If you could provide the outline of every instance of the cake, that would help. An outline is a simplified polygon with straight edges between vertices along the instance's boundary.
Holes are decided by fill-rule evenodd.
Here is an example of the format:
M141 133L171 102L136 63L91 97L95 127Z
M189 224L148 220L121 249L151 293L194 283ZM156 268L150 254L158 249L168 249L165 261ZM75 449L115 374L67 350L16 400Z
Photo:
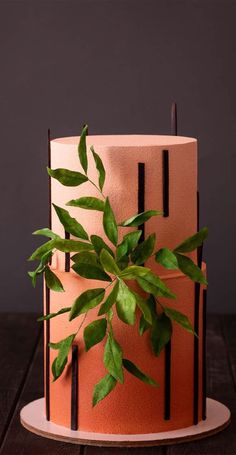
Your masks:
M89 310L84 321L84 313L69 321L67 312L48 319L47 314L56 314L64 308L70 307L79 296L90 289L103 287L102 281L84 278L73 269L73 252L56 250L48 267L62 283L65 292L56 292L48 287L44 277L44 301L45 403L46 418L55 424L76 430L99 433L122 434L140 434L163 432L188 427L206 418L205 364L205 325L206 283L192 280L179 269L165 268L153 255L139 267L150 268L178 298L172 300L163 295L159 298L162 304L186 315L195 333L184 329L178 322L172 320L172 335L157 357L150 348L150 334L148 329L140 336L139 329L141 311L137 307L135 324L124 324L114 308L112 322L116 340L122 347L123 357L134 363L149 379L153 377L153 385L141 381L124 368L124 384L117 382L113 390L94 406L92 400L94 387L107 373L103 360L105 338L86 352L83 335L83 328L98 318L98 306ZM117 221L127 220L135 214L151 210L161 211L161 215L152 217L138 228L142 231L140 242L155 232L157 249L165 247L172 251L185 240L199 231L197 177L197 139L179 136L141 135L108 135L100 136L86 135L87 151L92 146L101 159L106 170L106 177L102 193L108 196ZM85 210L68 202L84 197L99 197L97 188L88 181L78 186L63 185L50 170L63 169L84 173L78 157L78 147L81 137L63 137L49 141L50 207L50 229L62 238L78 240L73 234L67 234L58 214L57 207L70 211L70 216L79 221L88 235L100 236L113 251L114 246L104 233L102 219L104 211ZM58 342L76 332L83 323L68 352L68 360L60 376L55 380L54 368ZM201 259L201 246L185 254L202 269L202 276L206 276L206 266ZM97 161L89 158L89 179L95 183L98 179ZM137 227L121 227L122 235L135 231ZM145 292L133 281L132 290L145 296ZM119 236L118 243L123 240Z

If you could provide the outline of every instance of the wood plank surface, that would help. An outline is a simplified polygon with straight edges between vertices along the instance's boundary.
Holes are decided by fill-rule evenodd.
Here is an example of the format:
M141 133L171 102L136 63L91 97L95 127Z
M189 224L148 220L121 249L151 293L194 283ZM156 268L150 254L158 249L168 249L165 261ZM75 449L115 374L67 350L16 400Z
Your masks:
M0 379L0 399L3 407L0 413L0 422L6 418L4 408L12 409L5 424L9 427L5 435L0 452L1 455L76 455L191 455L219 454L231 455L236 454L236 443L235 426L232 422L230 427L218 435L199 441L174 446L142 448L112 448L86 447L59 442L40 437L29 432L22 427L19 420L20 409L27 403L43 395L43 348L42 337L35 351L32 341L36 342L38 334L36 328L35 316L29 315L25 317L31 329L30 337L28 329L23 335L24 319L22 315L21 322L17 320L16 316L12 315L0 326L0 334L9 332L9 323L13 329L18 342L14 343L10 340L4 342L0 350L0 366L6 369L9 379L11 388L7 388L7 378ZM236 370L236 316L230 317L208 316L207 339L207 346L208 396L219 400L228 405L234 416L236 412L235 388ZM12 388L15 392L15 401L11 399ZM14 376L15 367L18 373L19 381ZM21 352L24 359L24 364L19 359ZM3 354L11 350L7 359Z
M0 452L1 455L68 455L81 454L80 447L77 445L73 445L55 441L38 436L30 432L23 428L20 422L19 415L21 408L29 402L43 396L43 341L41 337L30 368L27 376L26 381L14 413L13 418L10 424Z
M1 313L0 322L0 446L8 425L15 408L21 390L24 384L25 376L31 362L34 351L38 342L40 330L40 325L36 323L37 314L13 314Z
M222 316L222 325L223 333L226 345L226 350L228 355L228 359L232 376L233 378L235 389L236 387L236 316L232 317L232 315L225 315L227 316Z

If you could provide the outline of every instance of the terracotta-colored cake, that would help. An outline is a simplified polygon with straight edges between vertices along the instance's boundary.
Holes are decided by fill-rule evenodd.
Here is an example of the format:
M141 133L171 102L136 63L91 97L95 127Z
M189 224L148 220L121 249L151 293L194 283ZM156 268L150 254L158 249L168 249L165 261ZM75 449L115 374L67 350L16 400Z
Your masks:
M166 270L152 258L144 264L161 277L170 289L177 294L177 299L171 302L171 306L187 316L198 334L198 338L174 322L172 340L157 358L151 351L147 332L139 336L137 324L129 326L121 322L114 310L113 327L117 341L122 345L124 356L130 359L160 384L159 388L150 387L125 371L125 384L120 384L103 400L92 408L92 391L94 386L106 373L103 363L104 342L99 343L86 353L84 348L83 331L79 332L72 344L78 346L78 368L77 399L73 403L71 357L62 375L54 383L50 367L57 353L46 346L47 341L56 342L76 331L83 316L69 322L67 313L45 322L45 389L47 418L55 423L71 428L71 414L77 413L78 429L93 432L123 434L153 433L187 427L205 418L205 391L203 359L204 345L203 321L204 307L204 286L195 283L179 271ZM153 217L145 225L145 237L155 232L159 246L173 249L184 239L194 234L198 228L197 167L197 139L173 136L118 135L114 136L87 136L87 147L93 145L103 162L106 172L104 193L108 194L118 222L126 219L139 211L140 182L139 169L142 162L143 176L142 186L144 210L162 210L165 204L164 216ZM45 288L44 297L45 310L53 313L71 305L78 296L87 289L101 287L101 282L80 277L71 269L65 272L65 253L57 251L53 257L51 267L64 286L65 292L59 293ZM64 168L81 172L77 149L80 137L70 137L51 140L51 169ZM63 186L55 179L51 179L51 202L68 210L67 201L84 196L97 196L97 190L88 182L78 187ZM109 243L102 229L102 213L70 206L70 214L80 222L89 234L98 234ZM65 231L56 214L52 209L51 226L53 231L64 238ZM93 181L97 178L95 163L91 162L88 174ZM97 318L97 308L88 311L86 324ZM200 262L196 251L189 254L195 263ZM162 298L167 307L171 300ZM127 234L132 228L125 228ZM201 267L205 274L205 264Z

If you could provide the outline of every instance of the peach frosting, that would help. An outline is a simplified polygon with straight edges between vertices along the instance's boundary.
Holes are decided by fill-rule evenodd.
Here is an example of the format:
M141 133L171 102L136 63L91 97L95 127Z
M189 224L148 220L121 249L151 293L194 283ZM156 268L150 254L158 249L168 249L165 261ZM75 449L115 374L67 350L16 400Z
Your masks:
M162 195L162 151L167 146L169 151L170 207L170 216L166 218L159 216L149 220L145 228L145 235L156 232L158 245L173 248L185 238L195 233L197 221L197 140L175 136L152 136L132 135L130 136L88 136L87 140L88 148L93 145L103 161L106 172L106 178L103 193L109 196L117 221L119 222L137 213L138 171L138 162L145 162L145 210L162 210L163 206ZM78 220L89 234L96 234L105 238L102 225L102 213L64 205L70 200L85 196L101 197L98 192L89 181L77 187L67 187L60 184L56 179L51 179L51 185L52 201L57 205L68 210L70 214ZM64 168L76 171L83 172L79 162L77 149L79 138L64 138L51 141L51 169ZM64 230L53 208L52 211L52 230L64 237ZM88 174L91 180L97 183L97 171L90 152ZM64 270L64 253L59 253L56 264L59 270ZM160 267L151 259L148 263L157 273L161 272ZM122 228L123 235L133 229ZM195 251L191 256L196 259Z
M96 407L92 408L92 399L93 387L106 373L103 363L104 340L85 353L83 338L83 329L79 332L74 342L79 348L78 421L80 430L105 433L129 434L158 432L172 430L192 425L193 421L193 357L194 337L177 324L173 323L171 374L171 420L163 420L164 410L164 350L158 358L152 352L147 332L141 337L138 332L138 326L140 314L138 310L135 326L128 326L120 321L114 310L113 324L115 337L122 347L124 357L129 359L158 382L161 386L157 388L143 383L125 371L125 381L123 385L117 384L116 388L101 402ZM52 373L50 380L50 406L51 420L60 425L70 427L71 368L70 359L62 375L56 382L52 382ZM51 312L58 312L62 307L70 306L84 290L104 286L100 281L87 280L71 273L54 270L62 282L66 293L59 293L51 291ZM193 325L194 319L194 283L181 273L168 276L167 285L178 296L177 300L161 299L163 303L182 312L187 315ZM51 320L50 329L51 339L54 343L76 332L83 318L83 314L69 323L67 313ZM201 420L202 404L202 389L201 385L202 365L201 357L202 335L202 285L200 299L199 342L200 346L199 367L199 419ZM98 308L88 311L84 326L97 319ZM52 363L58 351L50 350L50 363ZM205 265L202 266L205 273Z
M145 384L126 372L124 385L118 384L112 393L93 409L91 404L93 387L106 373L103 363L104 340L85 353L83 339L83 330L79 332L75 340L79 350L79 390L78 420L80 430L107 433L138 434L172 430L192 425L193 421L193 355L194 337L177 324L173 323L171 377L171 420L164 420L164 352L157 358L152 353L147 332L141 338L138 332L138 318L135 326L128 326L119 320L114 311L114 329L115 337L124 350L124 356L136 363L140 368L159 382L160 388L155 388ZM169 148L169 167L170 191L169 195L170 217L154 217L146 223L145 236L156 231L157 239L157 248L164 247L173 248L183 240L196 232L197 218L197 139L173 136L116 135L118 136L87 136L88 149L92 144L103 161L106 171L106 181L104 187L104 194L108 194L118 222L137 213L138 167L139 161L145 163L145 210L153 209L162 210L162 149ZM78 187L65 187L55 180L51 179L52 202L68 210L83 226L91 234L101 235L109 245L102 228L102 213L65 206L67 201L84 196L99 196L97 190L88 182ZM74 271L64 273L65 253L57 252L53 258L52 268L62 282L65 289L64 293L50 292L50 312L56 312L63 307L70 306L78 295L90 288L103 287L102 281L87 280L76 275ZM178 296L177 300L162 299L163 303L177 309L187 315L193 324L194 318L194 283L181 273L165 270L150 259L146 265L150 267L157 273L162 275L167 284ZM69 358L68 364L60 378L54 383L50 377L50 407L51 419L54 423L70 427L71 397L71 367ZM77 149L79 137L53 139L51 143L51 169L65 168L82 172L78 157ZM56 342L77 330L82 317L69 322L67 313L50 321L50 340ZM201 421L201 386L202 364L201 354L202 338L202 285L200 296L199 344L200 348L199 365L199 418ZM52 208L52 230L64 237L64 229ZM97 182L97 171L90 155L88 175L90 179ZM98 308L88 311L85 325L97 318ZM50 349L50 365L55 357L56 351ZM132 228L122 228L124 234ZM196 252L190 255L196 262ZM207 268L203 265L204 273Z

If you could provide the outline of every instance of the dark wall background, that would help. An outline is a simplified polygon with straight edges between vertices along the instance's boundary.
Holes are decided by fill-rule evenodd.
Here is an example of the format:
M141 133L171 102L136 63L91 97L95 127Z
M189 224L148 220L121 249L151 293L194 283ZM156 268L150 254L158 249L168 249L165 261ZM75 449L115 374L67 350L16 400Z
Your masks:
M185 0L116 0L12 1L0 1L0 44L1 66L0 74L1 208L1 275L2 279L1 310L33 311L42 309L42 290L40 285L33 291L27 272L33 264L25 261L40 241L30 234L37 228L47 226L47 176L45 168L47 160L47 128L51 127L53 136L78 135L82 124L88 122L91 134L121 133L169 133L170 122L169 111L172 100L177 100L179 115L179 134L193 136L199 138L199 183L201 195L201 226L209 225L210 237L205 247L205 256L209 269L209 307L211 311L235 312L235 230L236 106L235 102L236 94L236 30L235 25L236 1Z

